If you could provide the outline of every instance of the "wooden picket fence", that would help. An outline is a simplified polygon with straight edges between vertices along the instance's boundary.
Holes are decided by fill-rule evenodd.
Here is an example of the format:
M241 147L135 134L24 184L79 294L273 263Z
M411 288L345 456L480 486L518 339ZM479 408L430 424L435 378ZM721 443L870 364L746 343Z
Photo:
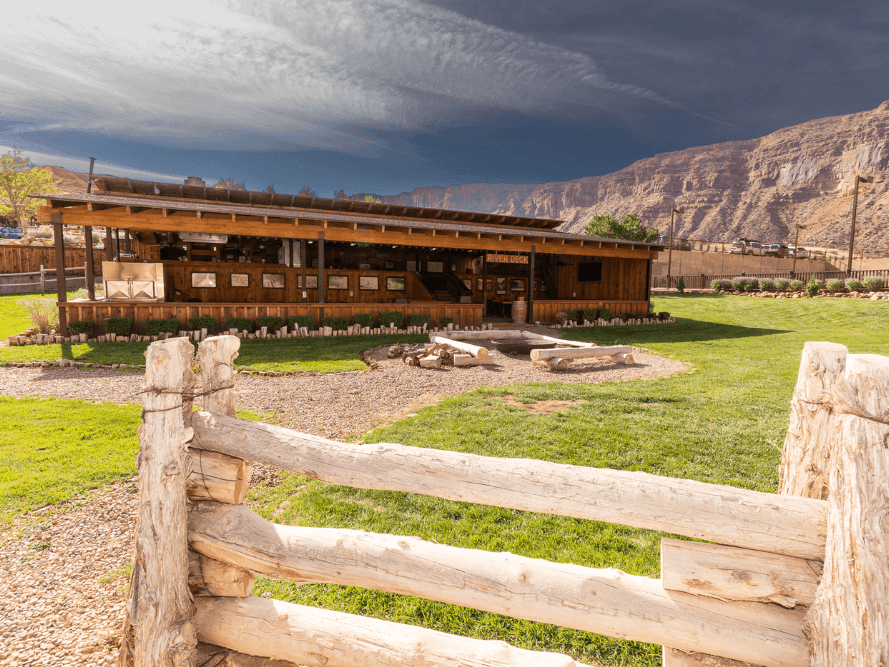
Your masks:
M827 343L805 344L781 466L780 495L645 474L384 444L356 446L235 417L232 365L240 342L235 336L219 336L203 340L198 350L203 411L193 412L196 379L192 344L182 337L153 343L147 353L143 421L140 433L139 498L134 560L120 664L147 667L213 664L300 665L446 667L580 667L572 658L385 621L250 596L254 576L349 585L414 596L605 635L663 645L665 666L718 665L868 667L889 664L889 539L889 357L848 354L844 346ZM663 531L712 543L663 539L661 580L600 569L442 545L415 538L351 530L275 525L243 505L253 461L334 484L411 493Z

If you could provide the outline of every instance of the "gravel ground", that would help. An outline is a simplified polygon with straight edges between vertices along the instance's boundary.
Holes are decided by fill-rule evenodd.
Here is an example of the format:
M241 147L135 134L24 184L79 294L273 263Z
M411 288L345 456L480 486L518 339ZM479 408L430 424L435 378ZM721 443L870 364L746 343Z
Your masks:
M112 664L116 657L123 616L124 592L127 580L122 568L131 559L136 500L134 479L101 488L85 498L39 510L16 520L12 527L0 533L0 667L82 665L92 667ZM386 347L373 352L381 367L375 371L281 377L237 376L235 390L238 407L273 416L278 423L303 431L335 438L350 434L360 434L377 425L389 422L443 397L470 391L483 386L505 386L521 382L561 382L574 383L635 380L673 375L688 369L689 365L639 350L634 351L635 365L625 366L597 360L576 360L567 371L550 371L533 366L527 358L491 352L494 365L427 370L386 359ZM48 396L118 403L140 403L141 374L94 369L0 367L0 396ZM275 471L257 465L253 483L276 483Z

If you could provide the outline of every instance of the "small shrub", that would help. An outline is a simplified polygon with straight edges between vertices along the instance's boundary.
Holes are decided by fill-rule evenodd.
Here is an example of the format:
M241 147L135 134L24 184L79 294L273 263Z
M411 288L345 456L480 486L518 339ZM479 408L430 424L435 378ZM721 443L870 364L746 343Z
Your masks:
M146 321L146 334L150 336L156 336L162 333L167 333L174 334L178 333L179 327L179 323L177 319L152 319Z
M775 290L779 291L783 291L787 290L790 284L789 280L783 279L777 279L774 283Z
M808 296L815 296L822 288L822 282L813 278L806 286L805 291Z
M842 290L845 286L842 280L835 279L831 279L825 283L825 287L827 290L832 292Z
M345 330L348 326L348 318L332 317L324 317L321 321L321 327L330 327L335 330Z
M566 312L568 321L573 322L580 322L581 312L582 311L574 309L576 310L569 310Z
M848 278L845 282L845 288L851 291L856 291L860 289L862 285L861 281L855 278Z
M254 329L254 323L252 319L248 318L244 318L232 317L227 320L225 326L225 330L235 329L240 332L243 331L252 332Z
M750 291L754 290L759 289L760 285L759 280L754 277L748 279L747 284L747 290Z
M32 322L40 333L47 334L58 327L58 308L55 301L49 298L33 297L18 299L16 303L27 310Z
M872 290L883 287L885 283L884 279L882 277L874 276L867 276L862 279L862 285L868 290Z
M770 279L763 279L759 281L759 286L761 290L766 291L773 291L775 287L775 282Z
M582 312L582 319L588 321L593 322L597 317L598 309L584 309L580 312Z
M288 317L288 326L292 329L297 329L305 327L309 330L313 330L315 327L315 319L311 316L307 316L300 315L296 316Z
M125 336L130 336L132 329L132 318L128 317L112 317L104 319L105 333Z
M802 281L796 280L791 280L789 284L791 290L794 291L799 291L802 289L803 285Z
M73 321L68 323L68 329L69 333L77 334L86 333L90 333L94 327L94 323L90 321Z
M661 311L663 312L658 312L657 316L659 320L666 320L670 318L670 313L666 311Z
M563 325L569 320L567 312L563 311L556 312L555 318L558 323Z
M276 316L262 316L256 318L256 323L258 330L265 326L268 332L276 332L284 326L283 319Z
M359 313L352 316L353 322L363 328L367 328L372 327L375 319L375 317L373 314L363 313Z
M721 285L723 291L727 292L733 290L734 286L731 279L720 279L719 281Z
M447 317L440 317L438 321L441 327L446 327L454 322L453 318ZM560 314L564 315L564 313L557 313L556 317L557 321Z
M677 288L680 293L684 293L685 287L684 278L680 276L679 280L677 284Z
M203 329L207 329L208 335L215 335L215 318L211 316L201 316L199 317L193 317L188 319L188 325L191 330L195 331Z
M598 309L598 317L606 321L611 321L612 317L610 310L606 308Z
M409 314L407 324L410 326L421 326L424 324L428 325L430 322L430 316L427 314Z
M392 327L401 328L403 324L403 314L398 311L382 311L379 315L379 320L382 327Z
M629 318L629 314L625 313L622 313L617 315L618 318L624 322L626 322Z
M747 291L748 279L745 277L736 277L730 280L733 287L736 291L743 292Z
M717 292L719 292L723 289L722 281L718 279L713 279L711 282L711 289L712 289Z

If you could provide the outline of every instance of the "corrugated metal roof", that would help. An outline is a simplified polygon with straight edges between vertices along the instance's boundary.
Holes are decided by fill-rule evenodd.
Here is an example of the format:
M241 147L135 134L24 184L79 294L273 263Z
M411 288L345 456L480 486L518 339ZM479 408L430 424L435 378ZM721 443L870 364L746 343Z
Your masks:
M361 202L296 195L162 183L107 177L94 178L94 185L102 192L108 194L187 199L185 200L287 208L295 208L342 212L353 212L373 215L461 222L470 224L488 223L530 228L554 229L564 222L560 220L524 217L417 207L381 203Z
M322 210L279 208L256 205L245 205L178 199L166 199L159 196L148 198L136 195L85 194L55 194L34 196L52 201L61 206L88 203L109 206L149 208L232 215L236 215L351 223L398 228L427 229L473 233L494 234L525 237L529 239L540 238L606 243L632 247L639 246L660 250L664 246L657 244L552 231L548 229L516 228L500 227L476 223L470 224L454 221L437 221L368 214L344 213ZM263 235L269 235L270 230L266 228Z

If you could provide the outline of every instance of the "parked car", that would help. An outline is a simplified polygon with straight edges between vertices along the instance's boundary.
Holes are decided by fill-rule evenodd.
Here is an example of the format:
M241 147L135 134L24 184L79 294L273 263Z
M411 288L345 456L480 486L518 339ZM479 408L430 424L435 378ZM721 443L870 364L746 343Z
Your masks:
M753 255L762 255L762 247L760 243L749 239L745 239L737 239L731 244L730 254Z
M783 258L787 257L789 253L789 249L786 245L782 244L771 244L766 246L765 247L765 256L771 256L776 257Z
M789 252L788 257L794 257L797 259L807 259L809 255L808 250L802 247L796 248L792 246L788 248Z
M19 239L23 238L23 233L21 229L12 227L0 227L0 239Z

